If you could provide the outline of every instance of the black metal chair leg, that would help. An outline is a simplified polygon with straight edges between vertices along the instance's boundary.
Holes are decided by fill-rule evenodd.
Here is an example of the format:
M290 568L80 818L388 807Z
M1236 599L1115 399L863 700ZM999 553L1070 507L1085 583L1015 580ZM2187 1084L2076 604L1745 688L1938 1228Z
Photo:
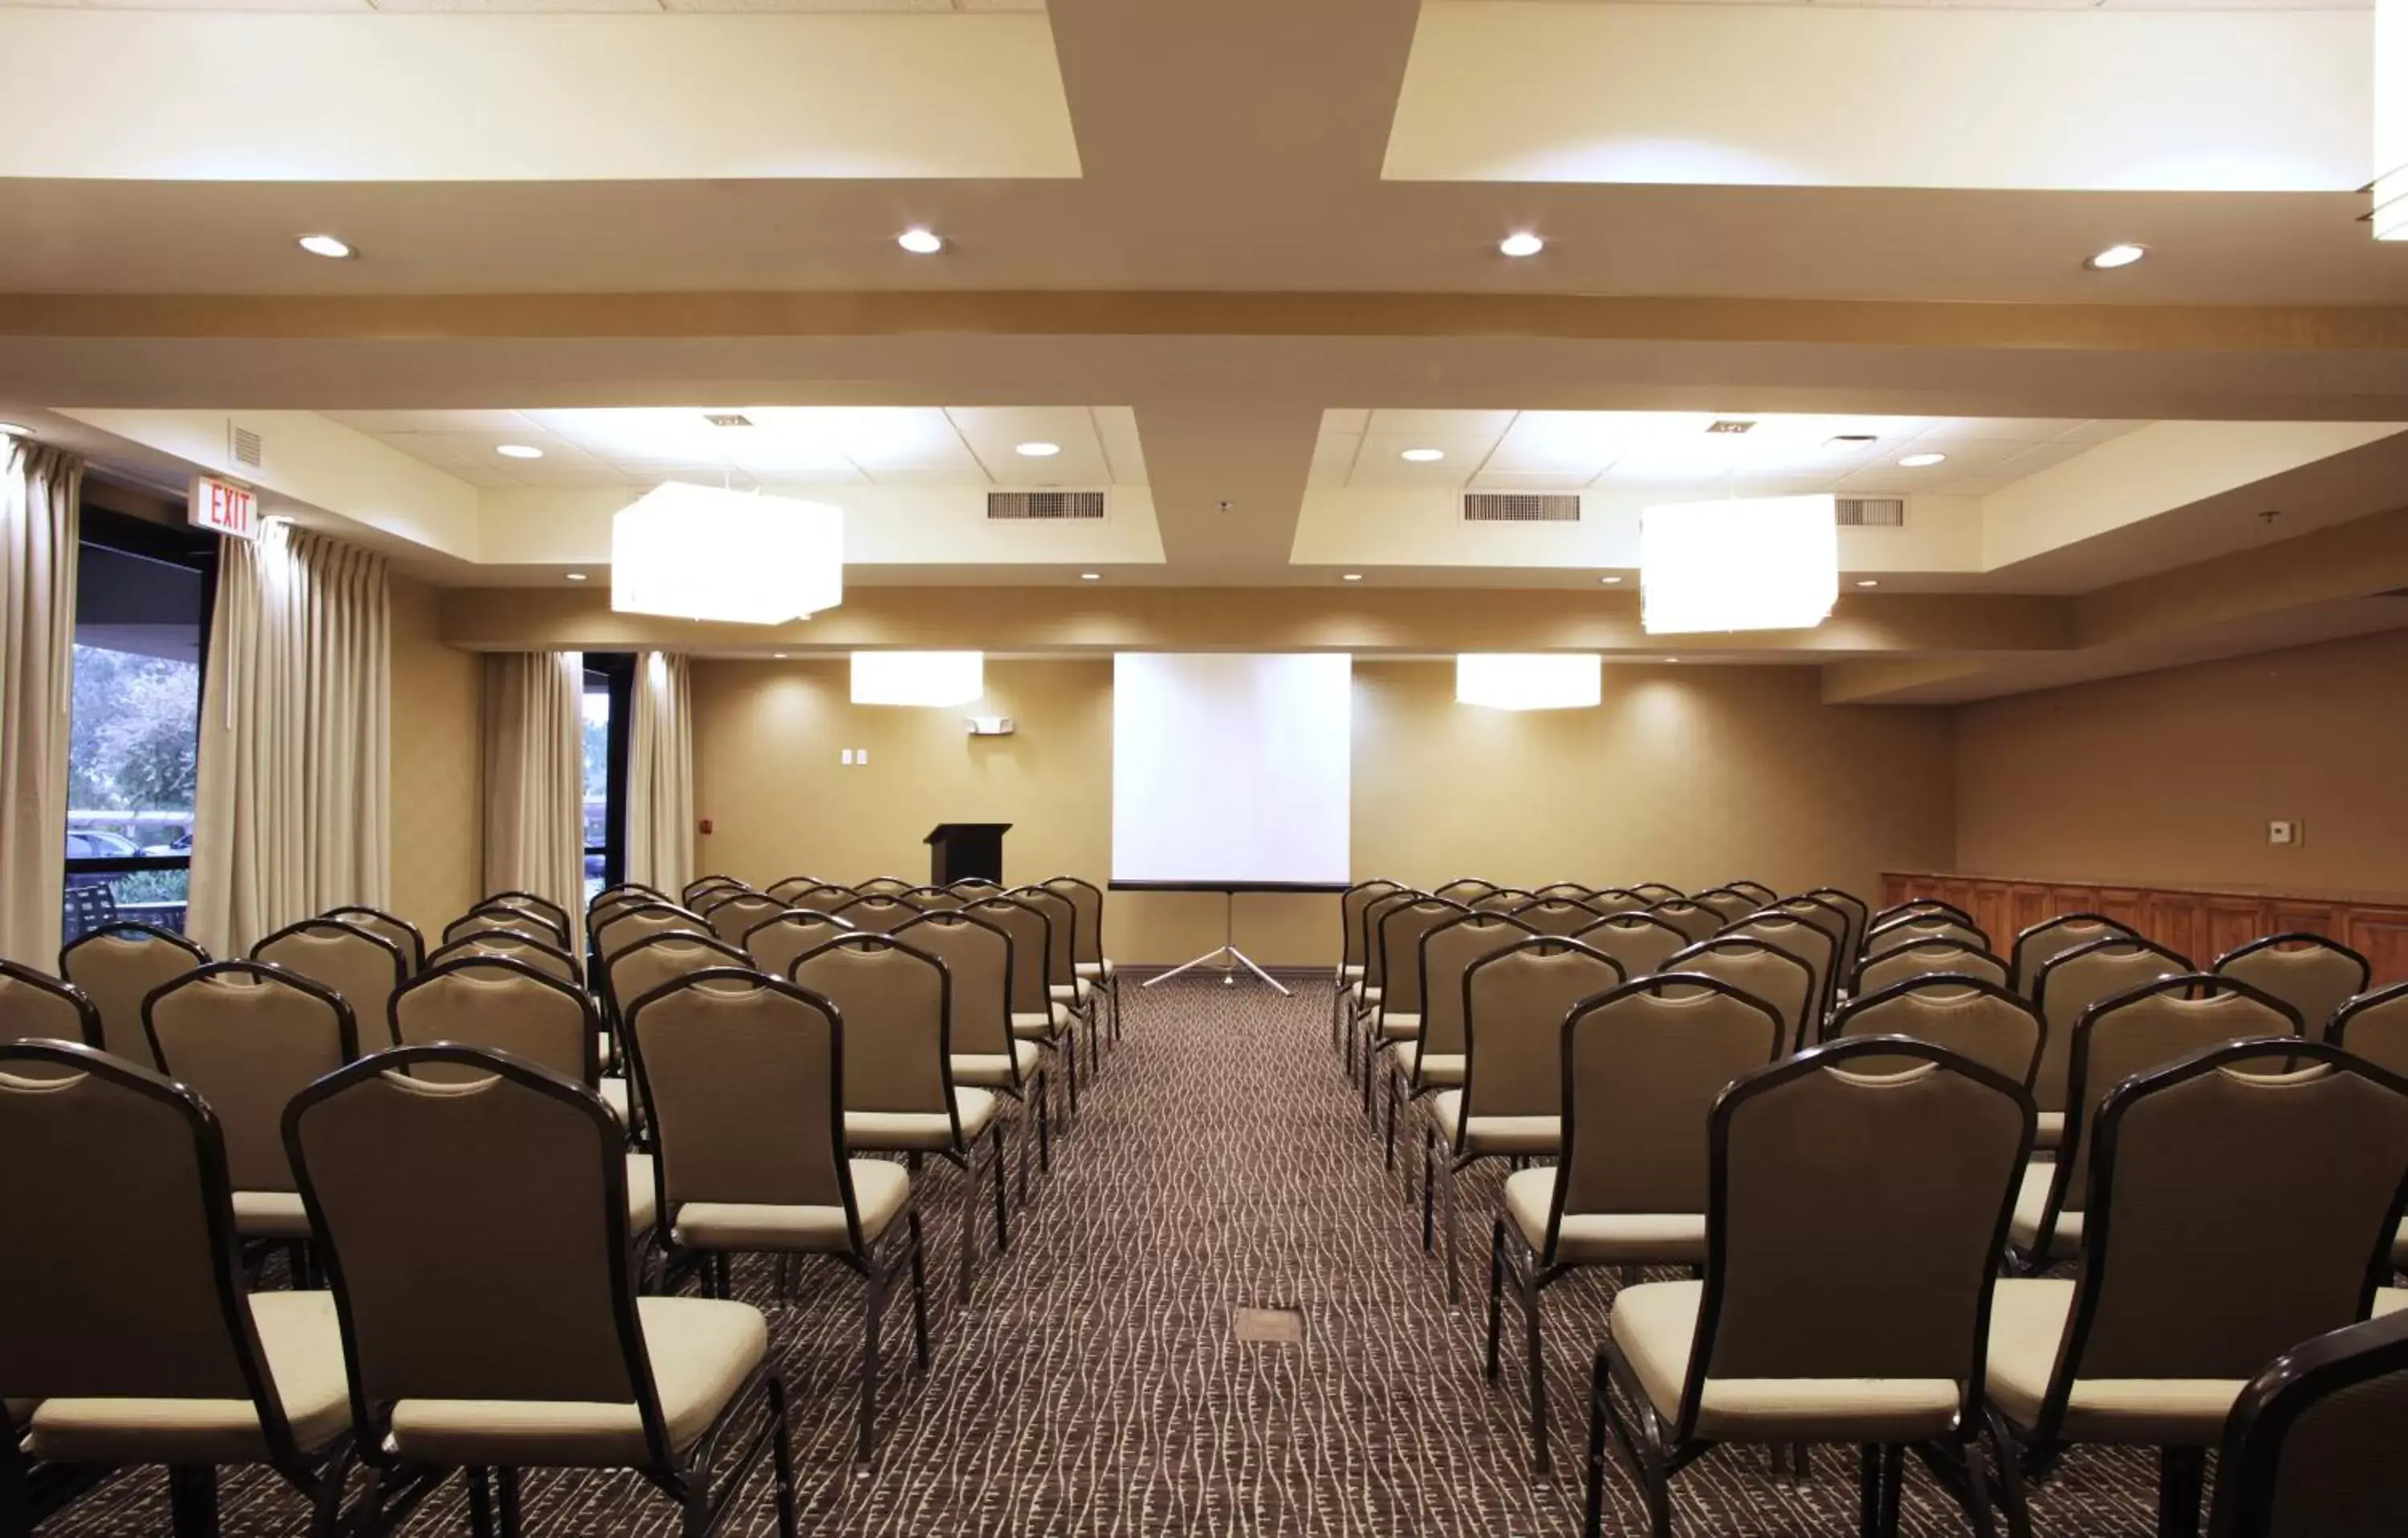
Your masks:
M1978 1433L1967 1432L1959 1445L1965 1474L1962 1502L1971 1527L1976 1538L1996 1538L1996 1526L1986 1468L1986 1451Z
M1876 1524L1876 1538L1897 1538L1902 1487L1904 1480L1903 1447L1894 1444L1883 1447L1881 1497Z
M171 1524L175 1538L214 1538L219 1530L216 1471L213 1465L176 1465L168 1470Z
M2204 1450L2197 1447L2170 1447L2159 1450L2159 1503L2157 1530L2160 1538L2197 1538L2204 1474Z
M1425 1126L1423 1143L1422 1187L1422 1247L1425 1254L1432 1254L1435 1248L1435 1189L1434 1161L1435 1131Z
M1858 1531L1861 1538L1875 1538L1879 1522L1882 1493L1881 1488L1882 1450L1877 1445L1866 1444L1858 1448L1859 1518Z
M1387 1105L1385 1111L1384 1168L1392 1173L1396 1166L1396 1127L1399 1087L1398 1076L1393 1070L1388 1077Z
M463 1477L467 1488L471 1533L474 1538L494 1538L488 1471L480 1466L463 1470Z
M999 1120L990 1127L992 1150L991 1158L997 1257L1007 1254L1009 1250L1009 1236L1007 1212L1006 1151L1002 1124Z
M521 1538L519 1470L512 1468L497 1468L494 1472L497 1499L497 1512L500 1538Z
M1604 1442L1608 1411L1607 1397L1611 1392L1610 1373L1606 1356L1599 1351L1593 1366L1590 1392L1588 1430L1584 1472L1585 1494L1583 1525L1584 1538L1599 1538L1602 1516L1602 1486L1604 1472Z
M1521 1300L1525 1315L1534 1478L1543 1483L1551 1478L1544 1362L1541 1331L1539 1269L1536 1257L1532 1257L1522 1276Z
M1050 1108L1052 1097L1049 1072L1040 1067L1038 1078L1038 1120L1039 1170L1041 1173L1051 1174L1051 1120Z
M874 1460L877 1388L881 1367L881 1318L884 1303L885 1280L880 1270L873 1265L866 1281L864 1314L864 1339L857 1414L858 1459L865 1469Z
M1989 1447L1999 1481L1999 1502L2005 1515L2008 1538L2031 1538L2031 1525L2025 1495L2023 1473L2016 1446L1999 1411L1985 1407L1983 1431Z
M1490 1258L1484 1378L1491 1386L1498 1380L1500 1371L1502 1285L1505 1267L1503 1220L1499 1218L1493 1223Z
M767 1379L767 1412L770 1417L779 1538L798 1538L798 1526L793 1454L782 1380L773 1373Z

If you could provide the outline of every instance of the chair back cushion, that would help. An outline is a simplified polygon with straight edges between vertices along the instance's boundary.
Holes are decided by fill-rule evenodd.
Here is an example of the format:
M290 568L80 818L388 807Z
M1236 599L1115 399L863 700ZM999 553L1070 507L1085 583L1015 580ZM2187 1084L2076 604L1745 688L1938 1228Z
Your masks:
M280 1133L282 1113L294 1095L351 1059L356 1039L347 1008L326 989L246 963L222 962L188 974L151 997L145 1013L161 1070L200 1094L220 1123L234 1189L249 1191L295 1190Z
M104 1049L131 1062L147 1064L154 1060L143 1029L142 1001L155 989L209 961L208 956L198 945L140 926L123 925L93 930L66 946L61 953L61 976L85 992L101 1017Z
M784 977L796 957L853 929L849 924L825 913L805 909L788 909L753 926L740 940L755 969L772 977Z
M1419 1053L1460 1056L1464 1052L1464 982L1467 970L1478 960L1534 936L1535 932L1509 914L1475 912L1446 919L1424 934L1418 970L1421 1021Z
M305 920L267 937L252 949L252 957L319 984L339 995L350 1007L355 1026L366 1028L372 1042L383 1036L391 999L408 973L408 957L390 940L342 921Z
M438 948L429 959L431 966L471 956L494 956L515 961L576 986L581 983L582 970L578 960L567 952L514 929L482 928L461 933Z
M1557 1190L1561 1214L1704 1214L1709 1191L1708 1128L1713 1105L1733 1080L1775 1059L1786 1047L1787 1031L1771 1007L1725 985L1675 985L1669 977L1633 982L1576 1010L1563 1027L1565 1143Z
M1012 1056L1011 1012L1013 948L1009 935L982 917L958 911L933 912L896 931L896 938L944 963L951 1009L949 1052L955 1056Z
M2038 1109L2047 1113L2067 1111L2068 1078L2076 1024L2094 1004L2158 979L2191 970L2184 957L2142 941L2110 936L2082 947L2059 952L2041 966L2031 989L2018 988L2041 1009L2048 1027L2040 1068L2033 1085Z
M865 888L864 895L850 899L830 911L863 933L887 933L918 916L921 910L904 899L896 892L869 891Z
M2372 970L2364 956L2317 935L2279 936L2239 948L2218 959L2213 969L2216 975L2236 978L2283 1000L2298 1011L2307 1034L2319 1037L2341 1006L2366 988Z
M1465 1116L1559 1116L1562 1113L1562 1029L1566 1018L1582 1000L1612 991L1627 979L1614 958L1576 941L1546 937L1526 941L1474 962L1465 973Z
M950 993L946 970L937 958L886 936L842 938L797 960L791 981L832 1004L843 1024L843 1108L853 1113L951 1114L948 1014Z
M2015 939L2010 956L2014 989L2028 998L2034 997L2042 970L2056 957L2101 940L2114 938L2141 939L2130 927L2098 913L2077 913L2059 916L2025 928Z
M603 978L613 1011L621 1011L655 988L678 977L710 967L750 967L750 959L745 953L697 930L655 932L608 956L603 963Z
M1622 912L1594 923L1575 934L1583 943L1615 959L1631 979L1653 974L1672 956L1691 943L1687 934L1650 913Z
M1342 936L1342 966L1363 966L1366 955L1364 914L1369 904L1398 889L1398 884L1380 878L1352 885L1341 897L1340 911Z
M1658 903L1646 910L1647 914L1679 930L1689 944L1703 941L1721 929L1726 921L1713 910L1686 898L1676 898Z
M705 915L712 933L731 944L739 944L752 927L784 911L784 905L775 898L753 892L738 892L711 901Z
M2010 985L2007 963L1979 945L1955 939L1920 940L1888 949L1865 962L1857 972L1855 993L1865 998L1917 977L1938 973L1975 976L2003 987Z
M1664 963L1664 970L1706 976L1729 985L1773 1008L1783 1023L1785 1042L1795 1044L1809 1015L1814 977L1812 968L1802 959L1769 942L1740 937L1721 937L1702 941L1675 954Z
M2015 1083L2028 1085L2037 1070L2044 1028L2037 1011L1996 982L1928 973L1856 999L1834 1021L1834 1035L1901 1035L1950 1049ZM1913 1058L1864 1058L1854 1065L1861 1072L1904 1071L1917 1066Z
M1762 911L1721 930L1722 937L1753 939L1790 954L1807 964L1813 975L1810 1009L1803 1033L1809 1041L1819 1036L1838 954L1828 931L1794 914L1772 911Z
M1606 911L1582 899L1567 896L1541 896L1509 911L1512 916L1537 933L1569 937L1598 922Z
M1018 1014L1042 1014L1051 1009L1049 956L1051 953L1051 920L1035 907L999 895L973 902L962 911L1002 930L1011 941L1011 1010Z
M1383 1013L1419 1014L1422 1011L1422 941L1439 924L1467 915L1470 911L1458 901L1430 897L1387 908L1379 920L1378 946L1382 958Z
M1092 884L1075 877L1060 876L1041 884L1045 889L1058 893L1070 902L1076 913L1075 958L1078 963L1092 966L1100 964L1104 957L1101 937L1104 899L1103 892Z
M103 1048L97 1012L74 985L0 959L0 1042L40 1039L55 1040ZM47 1071L28 1062L20 1070L39 1076Z
M598 1076L598 1025L588 999L579 988L506 956L466 955L443 961L404 987L392 1001L392 1032L396 1045L426 1045L440 1042L509 1052L578 1083L592 1085ZM475 1072L442 1063L428 1063L417 1071L425 1078L455 1082Z

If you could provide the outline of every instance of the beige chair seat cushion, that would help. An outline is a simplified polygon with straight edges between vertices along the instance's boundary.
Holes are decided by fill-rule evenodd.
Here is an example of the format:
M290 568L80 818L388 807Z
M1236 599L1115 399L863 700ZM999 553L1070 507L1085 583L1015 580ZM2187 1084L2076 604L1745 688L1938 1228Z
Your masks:
M637 1405L601 1402L405 1400L394 1405L389 1445L398 1456L445 1466L621 1467L644 1463L648 1458ZM705 1433L766 1358L767 1344L766 1321L757 1310L744 1303L684 1297L641 1297L635 1301L659 1401L673 1449L683 1453Z
M609 1032L599 1032L597 1063L605 1072L616 1066L615 1040Z
M1564 1264L1702 1264L1706 1257L1706 1216L1702 1214L1641 1214L1566 1213L1560 1227L1555 1261ZM1505 1211L1533 1252L1543 1254L1546 1230L1555 1188L1556 1169L1550 1167L1521 1171L1509 1175L1504 1188Z
M954 1084L997 1089L1015 1086L1020 1080L1033 1077L1042 1063L1043 1050L1037 1042L1024 1040L1013 1042L1011 1055L995 1054L953 1055L949 1059L949 1075ZM1013 1076L1016 1062L1018 1077Z
M2390 1314L2408 1310L2408 1288L2381 1287L2376 1290L2369 1314L2370 1318L2381 1317Z
M619 1077L607 1077L598 1081L596 1087L600 1097L623 1127L627 1123L629 1111L629 1094L628 1080Z
M638 1237L654 1227L657 1221L658 1193L652 1156L631 1154L626 1157L626 1174L628 1215L628 1231L631 1238Z
M2030 1252L2038 1247L2046 1201L2057 1166L2045 1161L2027 1165L2011 1218L2010 1238L2017 1248ZM2069 1257L2079 1251L2083 1241L2084 1213L2075 1211L2058 1213L2051 1253L2059 1257Z
M1055 1004L1084 1008L1094 991L1092 982L1084 977L1074 977L1074 984L1050 985L1049 996Z
M1107 957L1097 962L1080 962L1074 964L1074 970L1079 977L1085 980L1110 982L1116 976L1116 965L1111 958Z
M841 1205L688 1202L680 1207L672 1236L681 1245L708 1251L848 1253L853 1248ZM910 1189L906 1167L887 1160L855 1158L848 1160L863 1245L874 1244L906 1206Z
M844 1119L846 1146L870 1152L943 1152L955 1147L953 1127L946 1116L939 1113L884 1113L847 1111ZM966 1144L983 1135L995 1117L997 1103L992 1092L976 1087L955 1087L953 1092L962 1144Z
M1010 1027L1013 1036L1024 1040L1049 1041L1059 1035L1068 1026L1069 1014L1064 1006L1057 1002L1050 1005L1048 1011L1042 1013L1032 1012L1012 1013Z
M1470 1118L1468 1143L1459 1128L1463 1091L1452 1089L1440 1092L1430 1100L1431 1114L1447 1149L1459 1155L1556 1154L1561 1146L1561 1119L1554 1116L1486 1116Z
M1417 1049L1412 1041L1390 1045L1388 1052L1398 1076L1424 1087L1459 1088L1464 1082L1466 1058L1463 1055L1423 1053L1416 1058ZM1419 1081L1412 1080L1418 1065Z
M1383 1041L1410 1041L1419 1038L1422 1017L1417 1013L1383 1013L1379 1020L1379 1034Z
M231 1196L237 1235L247 1239L292 1240L307 1241L312 1236L303 1200L297 1192L236 1190Z
M2392 1266L2399 1271L2408 1271L2408 1221L2404 1221L2396 1232L2392 1253Z
M2065 1123L2065 1114L2061 1112L2042 1111L2036 1114L2035 1148L2041 1150L2057 1150L2061 1144Z
M239 1463L264 1460L266 1451L254 1405L249 1399L51 1398L32 1412L28 1446L36 1457L68 1462ZM275 1291L250 1295L251 1315L269 1373L299 1448L314 1453L350 1429L350 1401L340 1330L331 1292Z
M1959 1386L1947 1379L1708 1379L1702 1390L1696 1432L1708 1439L1747 1441L1914 1442L1944 1433L1954 1425L1960 1406ZM1659 1415L1670 1420L1678 1415L1702 1298L1703 1282L1682 1281L1626 1286L1616 1297L1608 1328Z
M1359 1010L1368 1011L1377 1008L1384 992L1382 987L1368 987L1358 979L1353 985L1351 990Z
M2219 1441L2227 1416L2245 1382L2241 1379L2081 1379L2071 1391L2061 1434L2068 1441L2157 1446L2213 1446ZM1990 1326L1986 1384L1990 1400L2015 1424L2026 1427L2035 1425L2057 1359L2076 1286L2071 1279L2002 1279L1996 1284Z
M1361 964L1341 965L1340 975L1341 983L1352 985L1359 983L1365 974L1365 967Z

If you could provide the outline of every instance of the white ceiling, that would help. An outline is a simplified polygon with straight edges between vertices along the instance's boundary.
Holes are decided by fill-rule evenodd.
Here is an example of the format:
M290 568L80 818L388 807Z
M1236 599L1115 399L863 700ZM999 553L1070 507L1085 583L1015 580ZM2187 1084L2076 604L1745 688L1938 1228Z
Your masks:
M1985 495L2143 424L2124 421L1635 411L1345 410L1324 413L1310 483L1325 487L1429 487L1543 491L1622 488L1742 495ZM1923 452L1946 454L1941 465L1909 469L1899 460ZM1440 462L1411 462L1399 457L1406 450L1440 449ZM1745 433L1710 433L1717 421L1754 423ZM1870 443L1831 443L1837 436L1873 434Z
M325 416L475 486L562 488L652 484L671 478L753 485L1131 486L1146 483L1133 411L1125 407L832 408L713 406L704 407L504 410L379 410L325 412ZM1049 458L1022 456L1018 444L1054 442L1062 452ZM497 452L505 443L541 449L539 459L510 458ZM751 426L718 427L705 415L733 413L746 417Z

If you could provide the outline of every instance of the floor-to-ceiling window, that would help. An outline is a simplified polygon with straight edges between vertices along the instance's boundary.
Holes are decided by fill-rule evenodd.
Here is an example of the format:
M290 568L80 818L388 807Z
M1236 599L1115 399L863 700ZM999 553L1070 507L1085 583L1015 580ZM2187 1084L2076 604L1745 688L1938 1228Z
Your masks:
M583 807L584 891L589 901L599 891L624 879L625 799L635 656L630 654L587 653L584 657L583 724Z
M195 807L200 697L215 571L215 535L148 522L87 505L81 511L70 725L68 819L64 882L69 939L98 923L128 917L180 930L184 918Z

